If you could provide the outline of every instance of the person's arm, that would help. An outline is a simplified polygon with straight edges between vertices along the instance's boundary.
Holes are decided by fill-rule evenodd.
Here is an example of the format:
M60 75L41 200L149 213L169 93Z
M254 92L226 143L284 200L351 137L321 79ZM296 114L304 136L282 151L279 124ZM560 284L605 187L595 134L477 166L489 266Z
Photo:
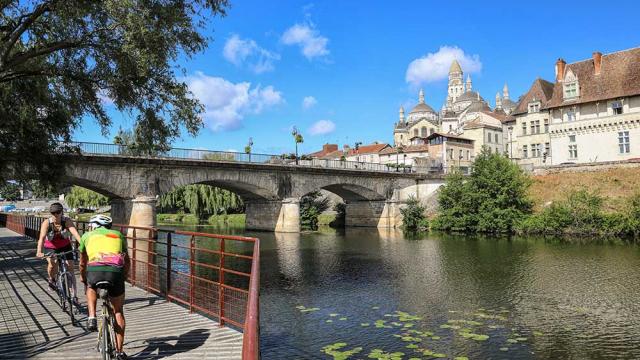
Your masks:
M123 242L124 263L124 276L125 280L129 276L131 264L130 259L128 253L128 244L125 236L121 234L122 244Z
M86 252L84 250L80 255L80 261L79 265L80 271L81 282L86 285L87 281L86 274L88 260L88 256Z
M84 234L80 240L78 250L80 254L80 260L79 264L81 281L83 283L86 285L86 272L88 261L88 256L86 250L86 234Z
M78 247L81 240L81 237L75 226L75 224L72 219L68 218L66 218L66 226L69 231L73 236L76 240L77 244Z
M43 248L43 246L44 240L48 231L48 221L46 220L42 222L38 241L37 246L36 256L40 258L44 257Z

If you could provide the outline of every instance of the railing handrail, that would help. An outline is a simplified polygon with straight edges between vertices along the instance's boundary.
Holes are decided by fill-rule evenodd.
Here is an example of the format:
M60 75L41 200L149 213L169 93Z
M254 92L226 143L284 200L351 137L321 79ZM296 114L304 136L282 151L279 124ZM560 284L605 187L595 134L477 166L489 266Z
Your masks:
M129 250L132 255L132 267L129 280L131 284L163 296L170 301L175 301L184 305L191 311L195 310L218 318L221 326L227 322L242 329L243 337L242 360L256 360L260 359L259 346L259 317L260 243L258 238L163 229L153 227L115 224L113 228L120 228L128 240ZM34 239L38 236L44 217L0 213L0 225ZM196 282L208 284L217 287L218 299L217 315L205 298L198 298L195 292ZM224 241L237 241L245 243L253 243L252 255L236 254L225 249ZM179 275L189 279L189 295L186 296L178 290L171 291L171 275ZM229 268L223 260L225 256L231 256L244 261L251 261L250 273ZM199 237L220 240L220 250L205 249L195 246L195 240ZM224 274L236 275L248 280L248 288L240 288L239 285L226 283ZM220 260L219 264L202 262L194 255L199 252L217 254ZM219 274L217 281L197 275L196 266L215 271ZM165 276L166 286L163 292L161 283L152 286L151 269L158 278ZM188 236L187 246L172 243L172 235ZM166 258L166 275L157 271L163 269L160 262L156 262L157 256ZM86 231L89 222L74 220L80 231ZM174 248L187 250L190 255L180 257L170 249ZM150 245L165 245L167 250L164 255ZM233 310L238 308L237 303L244 306L244 318L237 318L242 315ZM167 242L158 241L158 233L167 233ZM140 241L148 243L147 249L136 246ZM136 267L140 270L146 269L146 273L136 275ZM231 314L225 314L227 305ZM173 265L174 262L185 266ZM230 300L224 300L229 295ZM211 290L210 286L204 290ZM239 299L237 294L242 294Z
M269 164L274 165L307 167L351 170L362 171L391 172L396 172L395 168L390 167L388 164L335 159L303 158L301 155L296 158L290 158L283 154L246 153L242 152L201 149L179 148L171 148L164 152L159 152L156 154L145 154L125 153L129 150L126 145L105 143L89 142L66 142L60 144L71 147L75 146L79 147L81 152L93 155L103 155L133 157L145 157L171 159L190 159L202 161L239 162L258 164L268 164L269 161L276 160L287 161L281 164ZM228 158L212 159L207 159L202 156L195 157L185 156L176 156L177 151L186 154L218 154L227 155ZM112 152L103 150L111 148L118 150ZM91 146L95 149L86 149Z

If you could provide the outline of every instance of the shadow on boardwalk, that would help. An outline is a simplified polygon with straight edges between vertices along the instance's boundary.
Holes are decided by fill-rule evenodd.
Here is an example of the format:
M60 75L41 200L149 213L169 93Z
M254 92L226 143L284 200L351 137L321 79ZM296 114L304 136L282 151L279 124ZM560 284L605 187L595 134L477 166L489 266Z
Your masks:
M49 359L98 359L99 355L95 350L97 334L87 332L85 326L86 316L84 312L76 315L77 325L73 326L67 313L63 312L57 301L57 295L46 285L46 262L35 257L35 242L20 236L4 228L0 228L0 359L44 358ZM127 332L125 340L125 351L136 358L151 358L190 359L194 358L241 359L242 334L226 327L219 327L216 322L196 314L191 314L184 308L136 288L126 285L125 313L127 318ZM79 299L82 304L86 303L83 292L79 291Z

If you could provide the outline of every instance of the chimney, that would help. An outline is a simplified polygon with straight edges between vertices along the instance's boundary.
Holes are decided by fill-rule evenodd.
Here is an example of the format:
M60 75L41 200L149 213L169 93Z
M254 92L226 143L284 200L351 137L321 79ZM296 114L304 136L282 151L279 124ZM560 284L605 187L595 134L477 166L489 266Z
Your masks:
M559 58L556 63L556 69L555 67L556 75L556 81L563 81L564 77L564 73L566 62L561 58Z
M336 144L324 144L323 146L323 150L322 150L324 154L327 154L338 150L338 145Z
M597 51L592 53L594 64L594 71L595 75L599 75L601 71L602 53L601 53Z

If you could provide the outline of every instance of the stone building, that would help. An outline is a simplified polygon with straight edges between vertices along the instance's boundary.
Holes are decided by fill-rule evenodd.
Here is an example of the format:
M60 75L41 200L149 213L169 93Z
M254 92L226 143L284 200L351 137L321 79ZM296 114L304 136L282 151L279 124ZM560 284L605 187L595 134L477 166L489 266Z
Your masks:
M474 157L474 141L466 138L451 134L444 134L435 132L427 138L427 142L429 150L429 154L431 159L440 163L443 171L449 173L453 168L458 168L464 173L468 173Z
M552 156L549 133L550 129L550 120L549 113L543 109L551 98L554 86L551 82L538 78L533 83L527 93L521 97L518 105L512 113L513 122L507 130L509 145L506 150L509 157L515 160L518 164L527 169L537 166L550 165Z
M640 47L604 55L599 52L594 52L592 58L569 64L560 58L556 63L556 80L551 98L543 108L548 111L551 120L550 129L552 164L597 162L623 160L640 157Z

